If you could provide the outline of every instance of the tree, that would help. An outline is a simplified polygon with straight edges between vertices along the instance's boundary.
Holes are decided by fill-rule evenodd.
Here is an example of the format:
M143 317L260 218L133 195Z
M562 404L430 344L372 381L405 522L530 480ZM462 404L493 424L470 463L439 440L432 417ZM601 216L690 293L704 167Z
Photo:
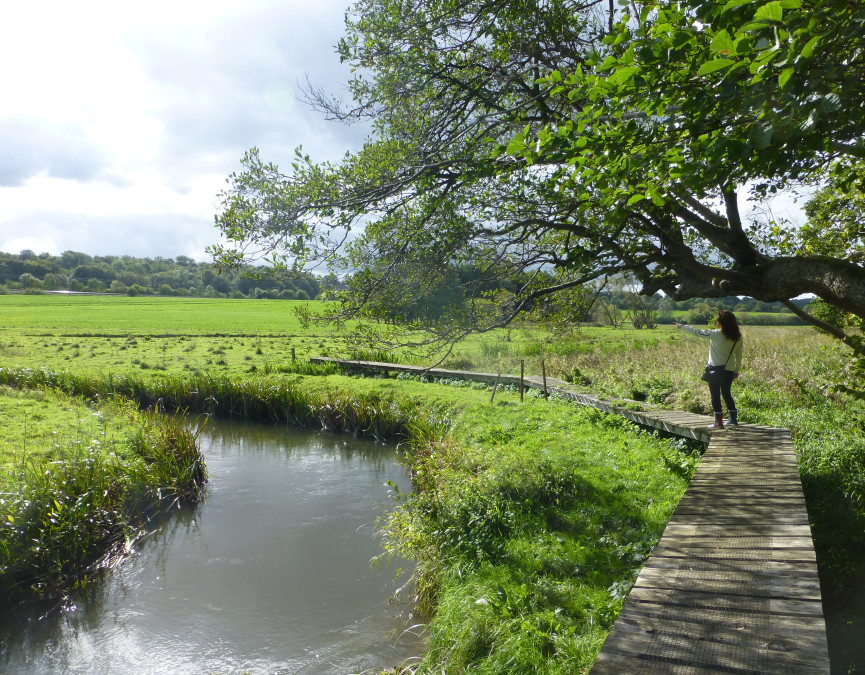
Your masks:
M49 273L42 279L45 290L56 290L65 288L67 281L66 277L53 273Z
M438 323L439 337L457 338L466 331L502 326L543 298L614 274L631 273L648 297L661 290L674 300L747 295L765 302L780 301L813 323L820 323L790 301L808 292L854 315L865 317L865 271L860 261L781 245L800 236L790 227L743 223L739 193L747 184L759 198L801 180L822 180L830 174L845 191L862 184L855 162L865 156L863 4L860 0L704 0L633 2L623 13L600 13L607 3L548 0L506 3L489 0L364 0L353 7L338 54L356 69L348 108L313 89L308 100L327 114L344 121L372 120L374 135L361 150L338 164L316 164L300 153L286 176L251 149L223 195L217 224L231 244L210 249L221 266L232 266L261 257L296 270L331 260L362 280L346 297L345 314L398 291L407 280L439 275L452 263L477 265L488 279L529 278L493 316L475 310L473 290ZM835 335L863 354L862 342L836 331ZM364 233L346 245L347 234L360 227Z
M628 316L633 327L637 329L645 328L652 329L656 328L657 322L658 308L660 300L656 297L643 295L632 291L628 296L629 303Z
M99 279L93 278L89 278L86 284L86 291L93 293L101 293L105 292L108 288L108 284L103 281Z
M681 2L645 2L634 17L624 16L586 72L551 73L544 81L556 85L559 95L585 103L576 124L545 125L528 138L517 154L532 162L559 157L580 166L580 172L561 172L563 187L583 191L581 209L585 215L600 207L611 213L606 222L627 232L622 259L637 262L644 294L660 288L675 299L746 294L766 302L782 301L790 310L814 324L825 326L790 301L798 294L813 293L838 308L865 317L865 273L861 260L849 255L850 229L824 223L814 225L816 233L846 231L835 249L784 246L802 236L791 227L743 225L736 190L749 181L756 196L774 192L797 180L822 180L829 176L841 192L864 188L861 158L865 157L865 121L859 113L865 92L862 86L865 7L862 2L779 0L759 2ZM833 334L863 355L862 341L837 330Z
M29 289L39 289L43 288L43 282L29 273L22 273L19 278L19 282L22 288Z
M718 309L705 302L701 302L694 307L687 311L684 317L684 321L689 324L696 325L712 325L717 317Z
M808 306L809 313L822 321L838 330L843 330L845 323L844 313L837 308L821 300L817 299L812 301Z

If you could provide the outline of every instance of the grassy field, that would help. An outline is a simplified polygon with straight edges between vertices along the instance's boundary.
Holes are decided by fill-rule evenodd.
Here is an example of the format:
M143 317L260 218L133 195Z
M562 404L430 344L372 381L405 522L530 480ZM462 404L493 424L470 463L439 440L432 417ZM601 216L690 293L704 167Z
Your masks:
M0 331L0 359L7 366L37 368L45 365L79 373L140 371L145 374L215 372L235 377L259 371L270 372L279 364L290 360L293 347L297 358L313 355L345 353L342 336L318 327L303 328L294 311L300 306L310 306L314 312L323 308L323 303L286 301L106 296L0 295L0 311L3 327Z
M311 413L294 421L372 433L390 428L407 439L414 425L451 429L444 440L421 443L413 454L416 493L406 497L387 529L390 547L400 547L418 560L424 573L421 598L435 603L427 665L456 672L474 665L480 672L570 672L588 667L629 585L697 461L691 451L567 404L529 399L520 407L513 394L500 392L490 406L488 389L425 384L411 379L347 377L307 366L305 356L349 354L343 335L317 327L304 330L291 312L294 302L140 298L0 296L0 368L47 368L107 382L125 378L142 398L184 401L184 391L207 392L211 400L220 399L220 414L278 420L284 396ZM862 403L832 393L831 382L844 364L833 342L806 327L744 327L745 365L734 389L742 421L789 427L793 433L817 551L835 672L862 672L865 650L859 637L865 623L865 410ZM708 391L698 377L706 358L707 343L668 326L652 330L590 328L556 335L533 329L517 329L471 338L456 346L444 366L493 372L539 374L542 370L599 394L636 399L695 412L709 412ZM604 481L614 481L622 500L603 490ZM382 356L400 362L406 358L396 351ZM399 422L388 427L380 415Z
M47 294L43 295L0 295L0 306L5 326L24 328L29 335L86 336L137 336L175 334L184 335L300 335L309 334L301 326L294 312L298 305L322 306L322 303L304 303L296 301L245 300L166 297L137 297L102 295L76 295Z

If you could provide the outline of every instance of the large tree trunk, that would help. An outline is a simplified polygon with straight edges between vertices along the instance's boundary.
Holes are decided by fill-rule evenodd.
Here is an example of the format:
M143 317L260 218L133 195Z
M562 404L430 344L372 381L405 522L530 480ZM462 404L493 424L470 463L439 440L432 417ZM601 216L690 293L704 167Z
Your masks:
M865 269L856 264L828 257L813 256L809 257L780 257L765 261L749 269L742 269L712 278L707 276L681 275L686 281L681 282L670 295L677 301L697 297L718 297L734 295L746 295L765 302L784 301L806 294L813 294L843 310L865 318ZM710 273L712 268L706 267L701 270Z

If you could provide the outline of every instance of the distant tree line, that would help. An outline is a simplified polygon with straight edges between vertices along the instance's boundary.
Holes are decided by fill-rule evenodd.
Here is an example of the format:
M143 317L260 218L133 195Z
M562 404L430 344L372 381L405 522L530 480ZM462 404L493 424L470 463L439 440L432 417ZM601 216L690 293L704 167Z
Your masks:
M30 292L65 290L79 292L210 297L286 299L313 300L329 290L338 290L342 285L337 276L320 277L310 274L296 276L273 274L264 267L250 267L220 272L211 263L200 263L183 255L175 258L138 258L130 256L92 256L82 252L66 251L59 256L25 250L17 254L0 252L0 289Z
M115 294L279 299L340 298L340 292L349 295L364 287L364 271L340 279L333 273L323 277L308 274L298 277L275 274L269 268L255 267L218 271L212 263L199 263L188 257L164 258L138 258L131 256L95 256L68 250L57 256L25 250L17 254L0 252L0 289L34 292L59 290ZM553 323L562 328L588 323L616 326L627 324L641 329L681 320L698 326L711 322L720 308L736 312L745 323L795 324L802 321L780 302L766 303L749 297L695 298L677 302L657 292L654 296L640 296L626 278L615 278L602 286L590 285L557 299L541 298L527 314L526 320ZM490 278L478 265L450 265L437 275L410 275L402 286L367 303L361 315L387 323L406 325L432 325L457 307L462 312L483 312L509 302L532 284L554 284L554 274L544 271L522 272L511 277ZM808 304L810 300L795 300L800 307Z
M592 324L617 327L627 325L637 328L650 328L679 321L702 326L713 322L719 309L727 309L736 313L742 323L753 325L800 325L805 323L781 302L763 302L750 297L693 298L677 302L659 292L651 296L641 295L634 279L618 276L599 283L586 284L553 297L541 297L526 307L524 317L516 323L545 323L556 329L568 330L576 326ZM433 326L445 317L472 321L471 315L496 314L532 286L554 286L557 281L556 272L543 270L522 271L512 276L491 277L477 264L453 264L439 268L436 273L414 274L408 269L403 284L391 286L386 293L380 293L363 301L359 315L388 324L408 326ZM362 270L346 277L344 291L336 296L350 304L367 291L369 271ZM809 305L810 298L791 301L799 307Z

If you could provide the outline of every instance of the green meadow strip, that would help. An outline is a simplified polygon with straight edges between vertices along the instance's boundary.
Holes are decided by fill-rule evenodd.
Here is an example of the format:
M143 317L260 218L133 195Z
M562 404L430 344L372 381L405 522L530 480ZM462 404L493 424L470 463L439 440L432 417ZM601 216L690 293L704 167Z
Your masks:
M415 492L398 495L400 507L385 517L383 524L385 555L404 554L418 561L417 600L420 612L427 608L428 651L416 672L567 673L588 672L640 568L659 539L700 458L700 446L680 439L662 439L619 418L563 401L532 398L520 405L511 400L469 406L461 412L445 442L428 445L414 456Z
M285 423L297 426L320 426L324 429L383 440L421 442L442 438L447 429L447 417L444 411L433 410L410 399L373 392L319 392L302 387L284 378L261 377L241 380L205 374L185 377L171 376L155 379L124 375L93 376L46 370L0 368L0 385L21 388L48 388L94 400L122 397L136 401L142 407L154 407L164 410L211 414L218 417L243 419L268 423ZM333 366L309 366L298 370L333 372Z

